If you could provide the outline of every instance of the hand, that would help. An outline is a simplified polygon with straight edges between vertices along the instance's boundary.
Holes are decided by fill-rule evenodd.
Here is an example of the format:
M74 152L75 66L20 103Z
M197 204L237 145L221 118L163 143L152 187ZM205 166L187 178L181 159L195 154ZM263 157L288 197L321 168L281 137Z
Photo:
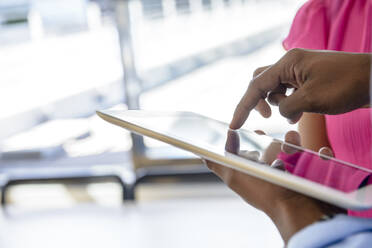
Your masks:
M322 215L334 212L336 208L333 208L326 204L319 201L287 189L273 184L227 167L206 160L207 166L223 180L229 187L243 198L247 203L264 212L272 219L286 243L292 235L304 227L320 219ZM229 131L226 146L226 150L231 153L238 154L244 154L240 149L240 144L239 137L235 131ZM297 132L291 131L286 136L286 142L293 142L296 146L300 144L299 136ZM268 146L272 149L268 154L277 154L278 146ZM292 152L287 145L281 147L288 152ZM261 130L259 133L264 134Z
M299 49L293 49L288 52L275 64L257 69L252 80L249 85L247 90L237 107L230 125L231 129L238 129L243 125L251 110L255 108L263 116L267 118L271 115L271 109L266 100L272 105L279 106L280 113L292 123L298 122L303 112L310 112L326 114L337 114L344 113L369 104L370 54L363 54L326 51L315 51ZM294 91L291 95L286 96L286 90L293 87Z

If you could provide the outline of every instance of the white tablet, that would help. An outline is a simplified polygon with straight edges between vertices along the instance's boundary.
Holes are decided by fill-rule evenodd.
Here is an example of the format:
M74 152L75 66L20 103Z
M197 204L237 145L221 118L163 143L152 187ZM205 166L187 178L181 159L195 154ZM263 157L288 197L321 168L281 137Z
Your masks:
M228 124L190 112L157 112L137 110L119 111L107 110L96 112L100 117L109 122L135 133L153 138L191 152L199 156L273 183L335 205L344 208L356 210L362 210L372 208L372 185L363 186L367 182L372 171L365 168L315 153L264 135L259 135L254 132L243 130L232 131ZM274 156L281 158L285 166L285 171L270 167L267 161ZM280 150L280 146L285 146L286 153Z

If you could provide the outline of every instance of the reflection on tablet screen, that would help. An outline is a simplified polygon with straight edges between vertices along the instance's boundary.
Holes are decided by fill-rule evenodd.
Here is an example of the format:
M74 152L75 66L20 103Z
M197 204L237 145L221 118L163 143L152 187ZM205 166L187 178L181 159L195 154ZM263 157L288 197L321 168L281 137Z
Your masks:
M229 130L227 134L225 149L228 152L250 160L256 161L271 167L280 169L297 176L299 176L324 185L346 192L350 192L355 190L362 186L369 178L370 170L359 166L337 160L330 157L309 151L306 151L297 146L291 145L264 135L260 135L250 132L241 130L237 131Z

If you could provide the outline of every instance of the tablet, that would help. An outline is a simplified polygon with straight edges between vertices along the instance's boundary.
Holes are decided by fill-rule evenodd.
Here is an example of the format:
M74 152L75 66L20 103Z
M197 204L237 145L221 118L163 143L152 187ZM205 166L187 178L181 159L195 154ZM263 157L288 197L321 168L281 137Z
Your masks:
M363 210L372 208L372 185L366 184L372 171L363 167L335 159L295 146L265 135L260 135L252 131L244 130L230 130L228 124L192 112L159 112L136 110L117 111L113 110L96 111L101 118L113 124L124 128L132 132L158 140L191 152L201 157L215 162L272 183L346 209ZM268 165L274 158L279 158L285 170Z

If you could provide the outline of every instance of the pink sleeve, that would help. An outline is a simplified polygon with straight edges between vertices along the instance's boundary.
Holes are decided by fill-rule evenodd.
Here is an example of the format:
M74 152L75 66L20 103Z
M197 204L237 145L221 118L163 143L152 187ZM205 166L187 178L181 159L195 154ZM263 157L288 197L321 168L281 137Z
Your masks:
M316 0L310 0L301 7L297 13L295 17L291 26L290 31L287 37L283 42L283 47L287 50L294 48L317 49L327 49L328 33L329 28L327 23L326 8L322 1Z

